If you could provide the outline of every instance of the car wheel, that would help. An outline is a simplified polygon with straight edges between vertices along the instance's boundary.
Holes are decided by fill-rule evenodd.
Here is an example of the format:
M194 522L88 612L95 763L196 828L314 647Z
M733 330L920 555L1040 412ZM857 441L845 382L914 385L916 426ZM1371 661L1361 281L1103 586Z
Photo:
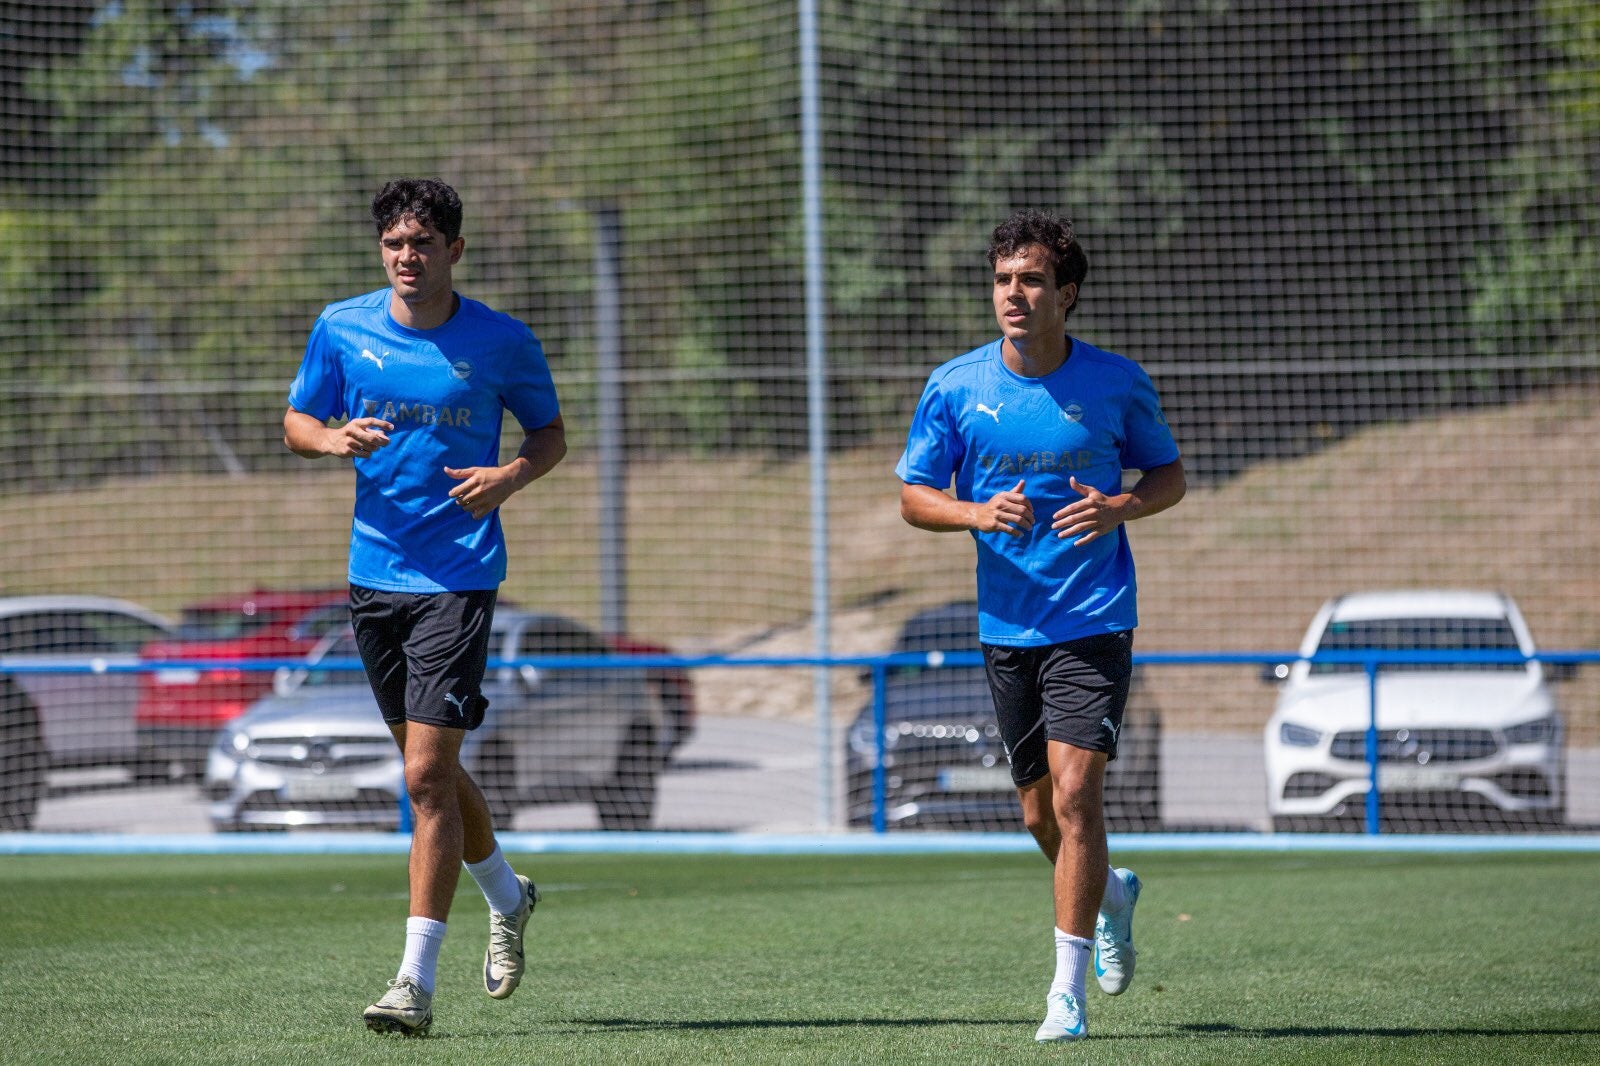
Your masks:
M1355 817L1348 814L1336 814L1327 816L1309 815L1276 815L1272 817L1272 827L1274 833L1364 833L1365 826L1364 817Z
M0 677L0 830L28 830L33 824L39 802L46 790L48 759L41 736L36 709L22 688L9 677Z
M1517 818L1510 819L1514 828L1523 828L1534 831L1552 831L1566 828L1566 811L1564 806L1550 809L1529 812Z
M872 774L868 773L851 773L847 775L845 790L846 800L846 816L847 826L853 828L870 827L872 823Z
M1113 832L1153 832L1162 829L1160 763L1161 725L1159 716L1151 714L1125 718L1125 738L1119 746L1118 758L1107 775L1104 798L1106 828Z
M289 827L284 825L263 824L238 822L214 822L213 826L214 832L225 833L283 834L289 832Z
M479 753L475 777L483 794L495 827L503 829L509 827L516 813L518 792L513 751L509 742L497 736L484 741Z
M657 691L668 733L669 758L687 739L690 731L688 706L683 696L668 685L663 684Z
M654 812L662 760L655 741L655 728L647 721L639 721L630 727L616 765L612 781L603 784L594 798L602 830L639 830L649 828Z
M158 754L153 751L144 751L137 757L130 770L133 782L137 785L148 786L161 786L178 783L188 777L188 770L180 761Z

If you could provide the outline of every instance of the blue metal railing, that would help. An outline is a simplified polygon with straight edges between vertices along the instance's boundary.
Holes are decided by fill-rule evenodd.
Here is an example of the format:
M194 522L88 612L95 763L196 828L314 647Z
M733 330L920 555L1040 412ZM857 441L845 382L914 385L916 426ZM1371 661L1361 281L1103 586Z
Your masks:
M730 657L716 655L544 656L489 660L488 669L529 666L545 670L794 667L866 669L871 673L875 751L872 773L871 826L874 833L886 833L887 780L885 739L888 671L907 666L935 669L983 666L983 656L974 650L868 655L814 655ZM1521 665L1530 661L1574 665L1600 662L1600 650L1543 651L1529 657L1514 651L1369 650L1324 651L1308 657L1295 652L1147 652L1135 654L1135 665L1159 667L1221 665L1272 666L1302 662L1359 666L1367 675L1368 709L1364 748L1369 776L1365 802L1365 831L1372 836L1380 834L1381 801L1379 783L1378 679L1383 667L1402 665ZM38 656L0 657L0 672L15 674L132 674L168 670L237 670L256 673L306 669L304 659L152 659L133 661L100 657L44 661ZM361 671L360 659L324 659L315 665L320 670ZM409 813L402 810L402 825Z

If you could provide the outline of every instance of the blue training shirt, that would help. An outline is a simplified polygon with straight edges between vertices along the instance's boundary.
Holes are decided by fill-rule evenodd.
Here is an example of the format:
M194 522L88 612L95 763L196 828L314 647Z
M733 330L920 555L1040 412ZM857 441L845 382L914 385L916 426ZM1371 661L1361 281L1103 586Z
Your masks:
M991 645L1040 646L1137 627L1135 573L1125 526L1082 546L1050 529L1054 512L1083 497L1070 486L1071 477L1108 495L1121 493L1123 469L1147 470L1178 460L1179 453L1148 375L1133 361L1071 338L1070 354L1061 367L1040 379L1021 376L1003 364L1001 338L944 364L932 373L918 405L896 473L903 482L948 490L954 477L956 497L980 503L1025 481L1023 491L1034 507L1035 525L1018 538L1002 532L972 534L976 543L980 640Z
M445 474L444 467L498 466L503 412L509 410L524 430L542 429L560 414L554 385L539 341L524 323L463 296L449 322L428 331L400 326L389 313L389 287L325 307L310 334L302 364L289 392L288 406L318 419L376 417L394 424L388 445L355 462L356 489L349 561L349 582L376 590L423 593L496 589L506 576L506 546L498 511L478 521L447 496L459 481Z

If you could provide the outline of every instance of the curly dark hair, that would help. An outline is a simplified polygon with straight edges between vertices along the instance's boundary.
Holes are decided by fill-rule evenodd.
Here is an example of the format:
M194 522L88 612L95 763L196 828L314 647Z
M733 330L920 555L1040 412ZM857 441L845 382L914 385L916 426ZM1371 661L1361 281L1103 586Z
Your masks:
M462 202L454 189L444 182L434 179L399 179L390 181L373 197L370 210L379 236L407 217L413 217L422 225L437 228L452 244L460 235L463 213Z
M1016 212L993 230L986 258L992 268L999 258L1011 256L1029 247L1037 246L1045 250L1052 264L1057 288L1073 282L1080 289L1067 313L1076 309L1082 285L1088 273L1088 258L1077 240L1071 221L1047 211L1024 209Z

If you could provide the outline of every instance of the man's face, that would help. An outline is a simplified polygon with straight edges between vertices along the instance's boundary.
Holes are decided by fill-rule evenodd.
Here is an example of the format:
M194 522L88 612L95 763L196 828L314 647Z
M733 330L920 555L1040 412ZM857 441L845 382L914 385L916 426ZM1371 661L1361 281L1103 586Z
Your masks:
M1064 338L1066 317L1076 297L1077 286L1072 283L1057 287L1053 266L1045 250L1037 246L1029 246L995 261L993 276L993 301L995 314L1003 335L1016 346L1032 341Z
M422 225L413 216L407 216L383 232L379 239L385 271L394 293L408 305L426 304L452 293L452 269L464 250L464 239L458 238L450 243L438 228Z

